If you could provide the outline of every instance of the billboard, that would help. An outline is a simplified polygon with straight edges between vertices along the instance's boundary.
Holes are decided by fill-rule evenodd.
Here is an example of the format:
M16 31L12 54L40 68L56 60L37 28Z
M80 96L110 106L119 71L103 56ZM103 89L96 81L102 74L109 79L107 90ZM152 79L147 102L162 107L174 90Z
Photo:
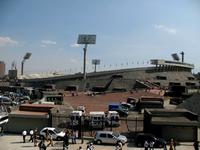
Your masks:
M98 59L93 59L92 62L92 64L97 65L101 64L100 63L100 60Z
M95 44L96 42L96 35L89 35L81 34L78 36L78 40L77 44Z

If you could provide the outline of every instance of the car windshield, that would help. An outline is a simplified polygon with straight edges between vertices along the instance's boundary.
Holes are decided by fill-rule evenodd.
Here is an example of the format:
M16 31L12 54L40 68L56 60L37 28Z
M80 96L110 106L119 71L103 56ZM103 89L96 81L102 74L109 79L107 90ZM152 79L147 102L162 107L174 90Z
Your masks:
M53 130L55 133L59 133L59 130L55 129Z
M113 136L118 137L119 137L119 133L115 132L113 132Z

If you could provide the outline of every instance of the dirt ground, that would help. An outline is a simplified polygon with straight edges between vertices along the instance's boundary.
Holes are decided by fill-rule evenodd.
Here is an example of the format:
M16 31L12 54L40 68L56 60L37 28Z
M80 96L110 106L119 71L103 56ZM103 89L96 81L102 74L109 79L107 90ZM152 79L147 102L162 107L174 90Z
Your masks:
M76 107L80 105L84 105L86 108L86 113L88 113L91 111L104 111L104 112L108 111L108 105L111 103L116 103L124 101L126 101L128 97L131 97L138 98L142 96L160 96L159 94L163 95L163 92L159 90L153 90L149 91L135 91L131 93L131 92L114 93L98 94L94 96L89 96L86 94L82 93L78 93L78 96L73 96L69 93L66 93L64 98L64 102L67 103L69 103L75 110L76 108Z

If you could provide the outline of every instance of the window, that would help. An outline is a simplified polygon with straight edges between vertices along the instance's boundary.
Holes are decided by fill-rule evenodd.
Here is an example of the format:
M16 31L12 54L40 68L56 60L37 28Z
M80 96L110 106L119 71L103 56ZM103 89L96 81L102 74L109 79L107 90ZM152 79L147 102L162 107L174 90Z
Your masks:
M108 138L113 138L113 136L109 134L108 133Z
M103 133L99 135L101 136L99 137L106 138L106 134Z

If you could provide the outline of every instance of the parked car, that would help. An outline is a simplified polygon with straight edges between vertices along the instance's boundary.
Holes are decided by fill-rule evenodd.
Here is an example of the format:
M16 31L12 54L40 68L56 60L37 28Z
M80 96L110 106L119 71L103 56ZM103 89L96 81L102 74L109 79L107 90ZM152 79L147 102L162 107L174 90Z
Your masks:
M147 141L149 143L153 141L154 143L154 147L156 148L160 148L165 147L163 146L167 144L167 143L164 139L160 138L157 137L152 134L148 133L139 133L136 135L135 142L136 146L139 147L144 147L144 142Z
M58 141L62 140L65 134L63 131L59 132L56 128L51 127L47 127L43 128L40 132L40 136L41 136L45 137L48 129L50 135L51 135L53 140L58 140Z
M5 96L0 96L0 104L8 105L13 106L13 105L17 105L18 103L14 101L10 98Z
M132 105L132 104L125 102L121 102L120 104L124 107L131 111L135 110L135 106Z
M98 144L106 143L109 144L115 144L121 142L119 143L125 144L127 142L127 138L125 136L121 135L118 133L111 131L97 131L95 136L94 138L94 142Z
M110 105L109 103L108 110L111 111L117 111L118 112L120 116L124 116L127 117L128 115L128 109L123 106L122 105L117 103L115 104L116 103L111 103Z

